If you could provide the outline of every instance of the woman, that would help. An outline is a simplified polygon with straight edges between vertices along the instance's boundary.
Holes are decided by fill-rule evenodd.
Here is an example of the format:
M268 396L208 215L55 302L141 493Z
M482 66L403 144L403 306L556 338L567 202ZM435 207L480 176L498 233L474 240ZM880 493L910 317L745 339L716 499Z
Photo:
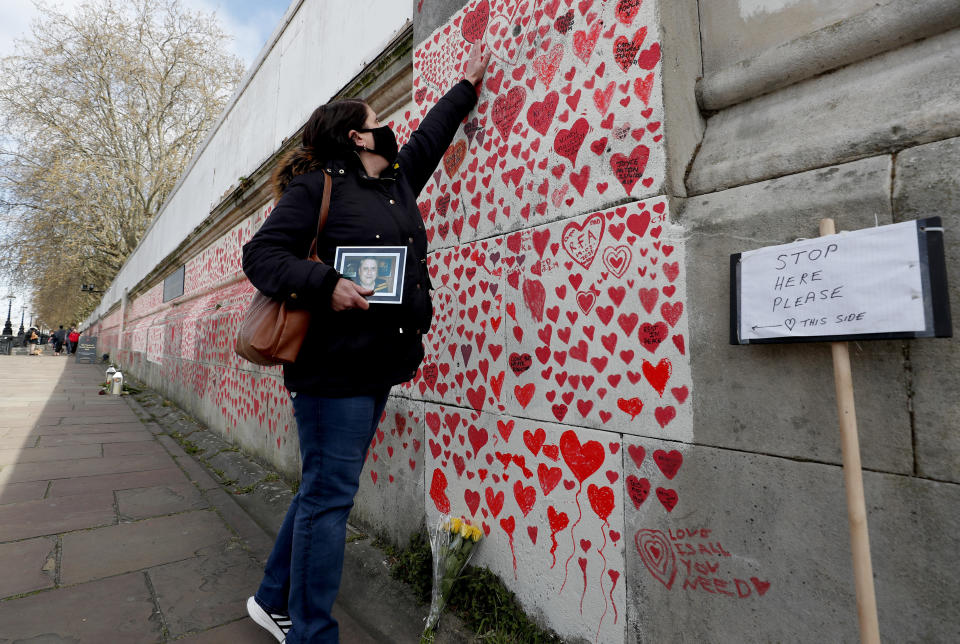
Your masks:
M381 125L372 109L360 100L339 100L317 108L304 127L302 145L284 159L273 174L274 194L280 198L265 224L243 248L243 270L257 289L290 305L311 308L311 326L295 363L284 367L284 383L290 394L300 441L302 479L271 552L260 587L246 604L251 617L280 641L291 643L338 642L338 626L331 613L342 573L346 525L367 451L392 386L413 378L423 358L422 335L429 329L432 313L425 230L415 199L441 160L460 124L476 103L479 84L490 59L475 44L470 54L464 79L440 99L400 151L390 128ZM406 246L407 256L401 305L367 302L374 291L340 275L332 266L338 246ZM329 216L318 240L317 252L323 264L305 260L315 234L326 173L333 177Z
M75 354L79 340L80 335L75 327L71 327L68 336L67 347L67 351L68 355Z
M40 340L41 339L35 328L31 327L28 332L28 342L30 346L29 355L41 355Z

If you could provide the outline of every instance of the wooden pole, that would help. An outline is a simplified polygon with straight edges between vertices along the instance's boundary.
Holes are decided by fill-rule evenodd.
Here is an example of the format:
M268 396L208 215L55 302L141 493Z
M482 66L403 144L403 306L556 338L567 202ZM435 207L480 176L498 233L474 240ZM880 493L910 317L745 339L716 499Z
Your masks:
M871 559L856 417L852 375L847 342L833 342L831 346L833 361L842 453L843 469L846 493L856 595L861 641L865 644L880 644L879 628ZM823 219L820 223L820 236L835 234L835 228L833 219Z

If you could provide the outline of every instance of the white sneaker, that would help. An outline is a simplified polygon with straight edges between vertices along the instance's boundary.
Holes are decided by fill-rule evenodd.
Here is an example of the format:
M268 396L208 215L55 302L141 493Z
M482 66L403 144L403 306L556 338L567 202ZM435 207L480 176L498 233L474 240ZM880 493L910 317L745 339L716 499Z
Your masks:
M266 630L277 639L278 642L285 642L286 633L289 631L292 625L288 615L274 614L270 614L260 606L253 596L248 598L246 606L248 614L254 622Z

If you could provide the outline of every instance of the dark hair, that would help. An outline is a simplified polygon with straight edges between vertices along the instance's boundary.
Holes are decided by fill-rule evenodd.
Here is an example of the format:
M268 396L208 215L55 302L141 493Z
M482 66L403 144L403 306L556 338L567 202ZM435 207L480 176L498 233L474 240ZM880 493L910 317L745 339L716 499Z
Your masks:
M348 136L349 131L362 129L366 123L368 108L366 103L357 99L342 99L330 102L315 109L304 126L301 145L283 157L272 174L272 186L274 198L279 199L288 184L294 177L320 168L325 161L338 158L344 158L355 149Z

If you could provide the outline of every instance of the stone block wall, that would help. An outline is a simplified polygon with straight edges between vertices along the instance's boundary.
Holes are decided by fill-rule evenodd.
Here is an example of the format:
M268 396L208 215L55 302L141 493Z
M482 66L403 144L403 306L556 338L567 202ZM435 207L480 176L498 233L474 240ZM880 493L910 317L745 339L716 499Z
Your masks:
M951 301L955 321L958 301L956 140L960 84L956 73L957 7L931 1L909 10L896 0L868 7L850 3L795 2L779 6L717 2L704 13L704 68L711 82L723 78L725 94L739 101L708 113L704 138L686 177L686 198L677 202L675 223L685 229L695 445L683 463L700 458L690 471L709 471L715 478L705 487L696 473L683 489L698 499L694 517L732 529L731 548L745 548L764 571L757 579L771 581L761 604L703 594L707 583L701 579L696 589L705 599L697 606L692 589L655 587L639 598L649 620L630 626L636 641L854 641L858 634L830 354L826 345L728 346L725 319L729 310L729 279L724 264L732 253L817 236L819 219L833 217L839 230L854 230L937 215L944 219ZM943 598L957 593L954 558L960 473L956 437L960 419L955 399L957 343L952 339L859 342L850 344L881 635L885 641L952 641L960 632L960 611ZM831 35L880 50L847 64L829 66L810 43L831 43ZM894 38L897 7L906 25L918 12L940 17L920 35L912 25ZM767 42L771 33L749 33L749 21L782 26L789 34L780 42ZM727 31L715 21L738 9L748 31ZM657 630L672 617L685 620L683 630ZM789 76L798 80L781 87L768 80ZM678 580L688 564L677 562Z

